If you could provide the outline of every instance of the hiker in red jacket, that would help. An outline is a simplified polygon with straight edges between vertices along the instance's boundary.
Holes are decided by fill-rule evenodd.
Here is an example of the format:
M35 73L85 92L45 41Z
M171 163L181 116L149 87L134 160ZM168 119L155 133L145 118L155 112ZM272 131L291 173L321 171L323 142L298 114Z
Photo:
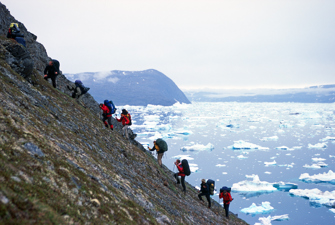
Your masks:
M102 120L106 127L108 128L108 123L109 125L110 125L110 129L113 130L113 126L111 118L112 115L109 108L104 104L100 104L99 106L103 111L103 115L102 113L103 118ZM107 124L107 120L108 122Z
M125 135L127 139L129 139L128 135L128 131L127 129L131 124L131 117L127 110L126 109L122 109L121 117L119 120L116 116L116 120L119 122L122 122L123 128L122 127L123 135L124 137Z
M178 177L179 175L181 178L181 183L183 188L183 192L186 192L185 179L185 175L184 170L182 166L181 162L178 158L174 164L176 165L176 166L179 172L180 173L175 173L174 176L176 178L177 184L180 184L180 181Z
M224 191L220 193L219 198L221 199L222 197L224 202L223 203L226 214L226 216L229 220L229 205L232 200L233 200L229 192L225 190L222 190Z

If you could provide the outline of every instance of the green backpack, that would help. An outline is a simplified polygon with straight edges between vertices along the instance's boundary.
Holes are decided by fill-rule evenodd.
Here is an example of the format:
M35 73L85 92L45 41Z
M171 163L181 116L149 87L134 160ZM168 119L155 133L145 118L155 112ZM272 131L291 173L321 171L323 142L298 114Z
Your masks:
M166 142L162 139L160 139L160 138L156 140L156 144L158 145L159 149L165 151L163 152L168 151L168 146Z

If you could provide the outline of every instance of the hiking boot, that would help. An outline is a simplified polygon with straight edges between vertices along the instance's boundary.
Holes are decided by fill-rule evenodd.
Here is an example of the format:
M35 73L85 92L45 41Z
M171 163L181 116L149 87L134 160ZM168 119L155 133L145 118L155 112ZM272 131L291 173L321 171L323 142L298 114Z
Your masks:
M180 184L180 181L177 181L176 184Z
M105 124L105 127L108 128L108 126L109 125Z

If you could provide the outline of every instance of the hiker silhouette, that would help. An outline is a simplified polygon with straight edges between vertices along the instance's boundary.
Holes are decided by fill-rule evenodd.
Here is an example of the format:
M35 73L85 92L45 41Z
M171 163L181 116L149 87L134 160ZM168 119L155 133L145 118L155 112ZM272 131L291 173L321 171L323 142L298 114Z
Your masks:
M128 139L129 139L128 134L128 127L132 124L131 121L131 116L126 109L122 109L122 111L120 119L119 119L116 117L115 119L119 122L121 122L123 126L122 130L123 132L123 136L124 136Z
M9 29L7 33L7 38L10 38L15 40L20 44L22 44L25 48L26 46L26 42L24 38L24 36L20 31L19 26L18 28L18 23L11 23Z
M205 179L202 179L202 183L200 185L201 188L199 192L201 192L198 196L201 201L203 201L202 196L204 196L204 194L208 202L208 208L212 207L211 206L210 191L208 184L207 184Z
M106 127L107 127L107 129L109 124L111 130L113 130L113 126L111 118L112 118L112 108L110 106L110 102L107 100L105 100L104 103L99 105L102 110L103 110L103 115L102 113L103 118L102 120ZM108 123L107 122L108 120Z
M184 169L180 160L178 159L177 159L174 164L175 164L179 172L174 174L175 179L176 177L177 184L180 184L179 175L181 178L181 183L183 188L183 192L186 192L185 179L185 175L186 177L184 170Z
M165 151L169 150L168 149L167 143L162 139L158 138L160 139L158 139L153 142L154 146L153 148L148 147L149 150L152 151L156 150L157 154L158 165L159 164L162 168L162 159Z
M224 187L220 189L220 192L219 199L223 198L223 206L225 210L226 217L229 219L229 208L230 202L234 199L231 197L230 190L230 189L226 187Z
M57 76L59 73L59 62L56 60L50 60L45 68L44 73L44 79L48 81L49 77L52 81L52 84L55 89L56 87L56 80Z

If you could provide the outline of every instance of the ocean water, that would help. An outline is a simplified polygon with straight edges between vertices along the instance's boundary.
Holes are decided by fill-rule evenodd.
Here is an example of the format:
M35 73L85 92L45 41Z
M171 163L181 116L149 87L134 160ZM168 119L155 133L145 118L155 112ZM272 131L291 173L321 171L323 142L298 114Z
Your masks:
M190 105L178 104L168 107L150 105L146 107L134 106L124 106L131 113L133 121L132 129L138 134L137 140L145 146L153 146L152 142L158 138L164 138L168 144L169 148L163 159L163 163L172 170L177 171L173 163L176 158L187 158L191 166L192 174L185 179L193 185L200 186L202 178L215 180L217 192L223 186L232 187L232 195L234 199L229 208L241 218L251 224L335 224L335 174L333 174L335 158L335 104L271 103L202 103L194 102ZM219 201L217 193L212 198Z

